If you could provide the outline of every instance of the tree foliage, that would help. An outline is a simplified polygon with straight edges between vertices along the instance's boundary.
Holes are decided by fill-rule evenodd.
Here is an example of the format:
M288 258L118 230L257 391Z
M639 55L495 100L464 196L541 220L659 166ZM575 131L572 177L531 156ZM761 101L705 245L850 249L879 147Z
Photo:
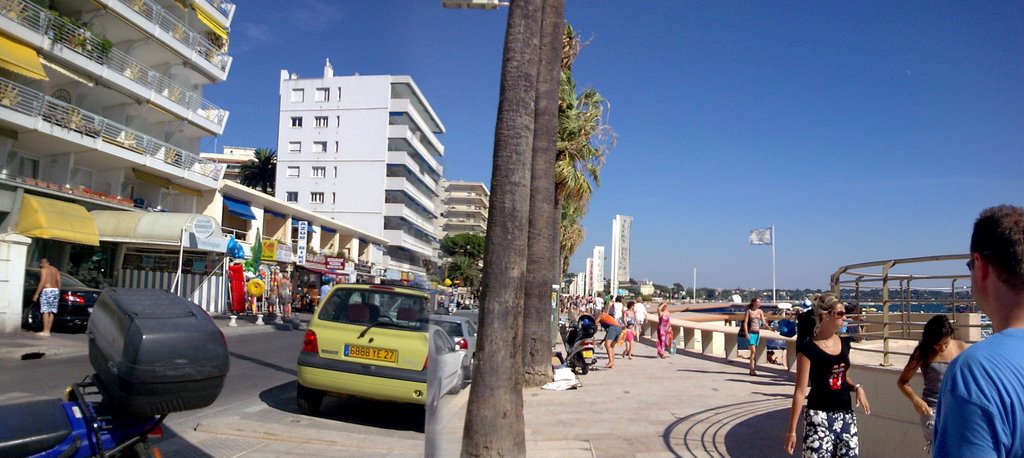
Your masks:
M240 174L240 183L245 186L255 189L259 189L262 193L272 194L276 183L277 155L276 150L271 148L257 148L254 153L254 158L248 160L241 165L239 170Z
M484 251L485 241L485 236L474 233L463 233L461 234L447 235L440 241L440 248L447 256L452 257L460 256L468 258L478 262L482 260Z

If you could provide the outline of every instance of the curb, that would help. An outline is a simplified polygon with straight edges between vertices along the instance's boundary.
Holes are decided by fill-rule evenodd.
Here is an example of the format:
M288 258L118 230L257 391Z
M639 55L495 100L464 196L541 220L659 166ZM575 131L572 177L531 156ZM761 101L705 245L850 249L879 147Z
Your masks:
M217 418L196 424L195 432L221 436L227 436L277 442L283 442L376 452L409 452L424 453L424 441L389 437L377 437L368 435L342 432L317 428L306 425L301 427L282 425L269 425L233 418Z

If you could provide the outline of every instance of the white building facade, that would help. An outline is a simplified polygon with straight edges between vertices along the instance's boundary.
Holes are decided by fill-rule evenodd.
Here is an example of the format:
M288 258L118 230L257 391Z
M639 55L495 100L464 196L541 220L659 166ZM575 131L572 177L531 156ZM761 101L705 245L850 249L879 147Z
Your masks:
M338 220L387 241L387 277L404 280L423 275L437 263L439 244L436 222L441 212L439 183L444 173L440 161L445 149L435 134L444 133L444 126L410 76L335 76L328 60L320 77L303 79L285 70L281 71L276 197Z
M595 246L593 250L592 273L592 291L596 294L604 293L604 270L605 250L605 246Z
M453 181L442 180L442 189L443 211L442 218L438 219L441 237L469 232L485 236L489 210L489 192L485 184L481 182Z
M610 275L611 291L615 294L617 294L619 284L628 282L630 278L629 265L630 234L632 221L632 217L620 215L616 215L613 220L612 231L612 261Z

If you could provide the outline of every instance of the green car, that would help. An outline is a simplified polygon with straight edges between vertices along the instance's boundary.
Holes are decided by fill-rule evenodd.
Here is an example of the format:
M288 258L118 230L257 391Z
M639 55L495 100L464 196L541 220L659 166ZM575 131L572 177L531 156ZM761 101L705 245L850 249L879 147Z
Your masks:
M431 352L430 340L437 330L429 324L428 306L431 293L417 288L370 284L340 284L332 288L317 308L307 330L298 360L297 406L301 414L313 415L319 411L325 396L352 396L369 399L418 404L427 404L428 356L435 366L449 367L444 362L447 350L457 354L450 338ZM461 369L455 374L443 374L437 383L440 389L451 391L449 379L461 376ZM435 378L440 367L431 369L431 381Z

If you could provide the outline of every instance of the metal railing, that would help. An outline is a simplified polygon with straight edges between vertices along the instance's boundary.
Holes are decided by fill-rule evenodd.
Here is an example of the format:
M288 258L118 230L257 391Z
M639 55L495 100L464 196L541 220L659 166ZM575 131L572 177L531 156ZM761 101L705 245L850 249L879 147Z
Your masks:
M78 132L88 137L99 138L108 143L146 156L158 159L172 166L186 171L190 171L214 180L219 180L223 165L202 158L197 154L189 152L72 105L53 98L47 97L38 92L0 77L0 108L7 108L26 115L40 118L49 123Z
M118 0L138 13L175 39L200 55L205 59L222 70L226 69L231 58L217 46L210 42L203 36L192 30L185 24L158 5L150 0Z
M970 278L962 261L970 258L969 254L958 254L896 259L854 264L840 267L832 274L830 283L832 292L840 294L843 289L853 289L853 297L843 297L848 303L858 305L861 309L860 320L851 323L860 327L859 335L863 337L880 337L884 340L882 350L864 349L860 351L879 352L883 354L883 365L890 365L890 354L910 355L909 353L894 351L891 347L891 342L899 340L916 340L912 335L922 329L925 322L912 320L913 313L948 314L962 334L973 332L973 328L984 328L985 324L956 323L957 315L963 312L977 313L977 308L972 295L968 295ZM926 297L923 291L935 291L948 292L948 297ZM865 290L874 290L880 293L880 299L866 299ZM865 309L876 305L880 307L879 313L866 313ZM864 328L877 327L880 323L882 331L864 332ZM862 319L881 316L881 323ZM904 273L904 268L915 269L913 273ZM912 310L915 305L921 307L919 311ZM960 273L945 273L954 270ZM929 311L927 305L933 305Z
M165 97L174 103L209 120L219 126L224 126L229 113L183 87L159 72L153 70L134 59L124 52L112 47L110 42L59 17L55 17L47 11L32 3L24 0L0 0L0 13L26 27L108 68Z

